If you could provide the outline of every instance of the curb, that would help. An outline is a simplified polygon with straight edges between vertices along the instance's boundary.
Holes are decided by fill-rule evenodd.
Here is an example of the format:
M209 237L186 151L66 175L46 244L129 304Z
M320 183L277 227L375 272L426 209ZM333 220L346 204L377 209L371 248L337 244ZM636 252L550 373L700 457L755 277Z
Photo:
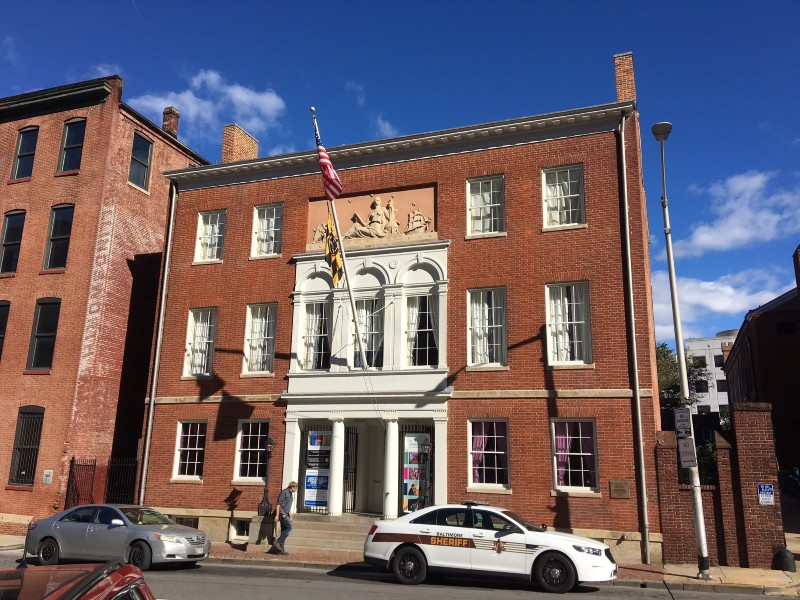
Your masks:
M21 543L19 544L3 546L0 546L0 551L21 550L22 550L24 546L25 545Z
M226 558L216 558L210 557L200 564L229 564L241 566L280 567L306 568L336 570L334 569L354 571L359 570L369 570L373 568L365 563L321 563L306 561L277 560L273 561L260 558L248 559Z

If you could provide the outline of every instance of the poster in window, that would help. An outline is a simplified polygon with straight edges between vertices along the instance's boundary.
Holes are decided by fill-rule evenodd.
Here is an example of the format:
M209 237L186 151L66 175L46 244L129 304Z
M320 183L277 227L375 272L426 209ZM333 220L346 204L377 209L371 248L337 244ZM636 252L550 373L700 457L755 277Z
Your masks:
M311 507L328 507L328 498L331 439L331 431L308 431L307 439L306 470L304 484L304 506Z
M421 447L431 443L429 434L420 433L405 434L403 449L403 469L402 508L403 512L412 512L424 507L433 500L427 496L430 486L430 455L422 452Z

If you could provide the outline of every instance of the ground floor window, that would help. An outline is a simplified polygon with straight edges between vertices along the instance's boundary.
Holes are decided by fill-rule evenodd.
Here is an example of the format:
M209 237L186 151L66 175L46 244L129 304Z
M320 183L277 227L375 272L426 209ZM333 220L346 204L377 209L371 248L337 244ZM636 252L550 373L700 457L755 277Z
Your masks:
M207 423L203 421L186 421L178 423L178 436L176 452L175 477L187 479L202 479L203 473Z
M508 433L508 425L507 421L474 420L469 422L470 450L469 454L470 482L471 486L487 486L501 488L509 488Z
M596 428L593 420L552 420L552 431L553 459L556 489L563 490L597 491L597 469Z
M11 464L11 471L9 477L9 485L21 485L32 486L34 481L43 422L44 408L33 406L26 406L19 409L18 417Z

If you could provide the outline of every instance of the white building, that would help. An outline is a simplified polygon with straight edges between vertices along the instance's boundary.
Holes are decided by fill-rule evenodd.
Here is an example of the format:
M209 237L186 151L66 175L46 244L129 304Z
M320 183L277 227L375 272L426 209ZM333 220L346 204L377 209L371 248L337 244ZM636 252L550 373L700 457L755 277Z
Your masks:
M701 381L696 382L697 403L693 406L692 411L700 414L720 412L720 406L728 406L727 380L723 368L724 361L722 347L723 343L733 344L739 330L727 330L718 333L712 338L690 338L686 340L685 350L687 355L701 359L701 366L707 368L711 376L709 382Z

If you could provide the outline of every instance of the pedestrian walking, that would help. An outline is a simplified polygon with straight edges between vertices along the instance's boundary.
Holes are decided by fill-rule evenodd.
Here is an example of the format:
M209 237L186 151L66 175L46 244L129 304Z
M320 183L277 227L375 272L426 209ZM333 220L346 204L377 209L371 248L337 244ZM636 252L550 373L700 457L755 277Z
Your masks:
M278 552L283 555L287 555L284 546L286 540L293 528L293 519L291 511L294 499L294 494L298 487L298 483L292 480L286 488L281 491L278 498L274 521L281 524L281 534L272 544Z

